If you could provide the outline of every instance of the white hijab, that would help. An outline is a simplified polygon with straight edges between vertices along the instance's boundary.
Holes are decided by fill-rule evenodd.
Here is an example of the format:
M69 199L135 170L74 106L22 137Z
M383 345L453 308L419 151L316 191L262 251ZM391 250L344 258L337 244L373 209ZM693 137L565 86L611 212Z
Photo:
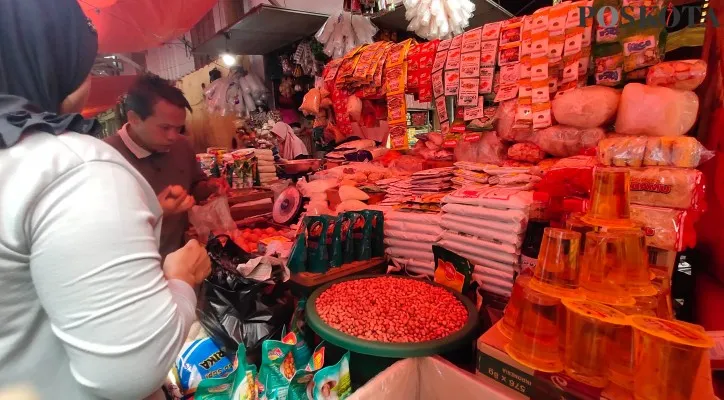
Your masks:
M278 147L279 153L282 158L289 160L291 160L300 155L308 155L306 147L303 141L295 135L292 128L287 124L283 122L277 122L271 130L277 137Z

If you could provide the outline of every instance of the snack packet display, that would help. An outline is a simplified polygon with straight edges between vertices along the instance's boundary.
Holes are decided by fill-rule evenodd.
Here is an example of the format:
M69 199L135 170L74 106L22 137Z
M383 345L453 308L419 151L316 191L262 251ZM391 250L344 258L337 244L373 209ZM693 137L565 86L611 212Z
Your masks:
M323 368L314 374L313 383L314 383L313 396L313 400L326 400L331 399L342 400L350 396L352 392L351 380L349 366L350 353L348 352L343 355L341 359L337 364Z
M680 136L686 134L693 126L696 121L699 105L699 100L695 92L670 89L665 87L656 87L635 83L630 83L625 86L622 93L615 126L617 133L632 135L667 136Z
M598 159L601 164L609 166L627 166L631 167L652 166L666 166L688 168L696 168L702 163L712 158L715 154L702 146L695 138L686 136L674 137L617 136L601 140L598 145Z
M636 204L701 211L705 210L703 173L695 169L683 168L648 167L639 169L631 169L630 202Z
M705 61L696 59L684 60L665 62L654 65L649 68L646 76L646 84L650 86L660 86L673 89L693 91L703 82L706 76L707 65Z
M432 249L434 256L435 268L434 277L434 281L438 283L462 293L466 291L470 283L473 271L473 266L470 261L452 251L437 245L433 245Z
M630 209L631 219L635 222L643 227L646 237L646 245L661 249L675 251L681 251L687 248L693 248L696 244L696 232L693 225L697 221L696 214L685 210L680 210L667 208L636 205L631 205Z

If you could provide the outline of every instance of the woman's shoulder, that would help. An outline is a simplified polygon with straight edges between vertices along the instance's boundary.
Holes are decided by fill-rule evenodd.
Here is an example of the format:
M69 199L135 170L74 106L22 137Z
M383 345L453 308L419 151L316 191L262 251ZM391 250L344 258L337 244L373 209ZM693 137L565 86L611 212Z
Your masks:
M57 135L53 135L45 133L35 133L26 135L8 151L0 153L0 164L15 165L14 170L21 173L33 175L40 174L46 179L52 179L84 164L110 164L127 170L141 182L146 182L116 149L101 140L88 135L70 132Z
M107 162L119 164L124 167L132 168L118 152L112 146L92 136L69 131L58 135L52 135L44 133L38 133L27 135L20 140L14 147L21 149L27 149L30 153L47 160L51 160L57 165L72 168L84 163L95 162Z

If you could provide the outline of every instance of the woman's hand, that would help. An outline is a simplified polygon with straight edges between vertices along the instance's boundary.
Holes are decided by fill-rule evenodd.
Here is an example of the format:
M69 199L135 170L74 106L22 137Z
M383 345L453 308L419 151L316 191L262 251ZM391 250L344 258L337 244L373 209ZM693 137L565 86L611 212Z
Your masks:
M163 190L157 197L162 208L164 216L172 215L182 213L187 211L195 205L195 201L193 196L189 195L183 187L178 185L172 185Z
M182 248L168 255L165 260L163 266L164 274L167 279L178 279L186 282L192 287L200 284L211 273L211 262L204 246L194 239L192 239Z

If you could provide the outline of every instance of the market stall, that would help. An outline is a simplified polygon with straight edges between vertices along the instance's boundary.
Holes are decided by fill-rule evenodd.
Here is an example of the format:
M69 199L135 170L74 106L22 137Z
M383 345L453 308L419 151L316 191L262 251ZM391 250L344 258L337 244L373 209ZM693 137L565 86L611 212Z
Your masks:
M679 253L698 246L695 226L707 209L705 179L700 170L715 154L691 135L702 111L696 89L707 79L707 61L666 59L667 27L643 22L664 10L649 5L619 24L583 11L590 7L621 9L621 3L560 2L527 15L469 27L465 1L446 32L417 22L415 32L428 39L371 40L372 35L353 43L332 40L345 25L324 25L317 35L331 58L301 103L300 110L311 119L326 149L322 157L292 161L278 154L279 137L267 134L279 119L246 128L246 150L209 149L197 157L211 177L228 182L231 198L245 191L269 190L265 211L250 221L233 218L234 208L253 200L220 201L203 233L216 266L205 290L212 290L211 303L201 304L202 324L211 339L198 339L181 357L176 370L186 393L247 392L249 397L310 399L347 398L449 398L449 393L435 389L404 393L413 381L421 388L441 375L460 383L460 398L692 399L714 398L708 349L715 343L702 327L685 320L672 300L672 281ZM353 126L384 127L384 141L356 135ZM407 106L413 102L428 102L435 112L416 117ZM205 360L209 353L222 354L219 366L188 361L192 357ZM223 311L213 302L231 292Z

